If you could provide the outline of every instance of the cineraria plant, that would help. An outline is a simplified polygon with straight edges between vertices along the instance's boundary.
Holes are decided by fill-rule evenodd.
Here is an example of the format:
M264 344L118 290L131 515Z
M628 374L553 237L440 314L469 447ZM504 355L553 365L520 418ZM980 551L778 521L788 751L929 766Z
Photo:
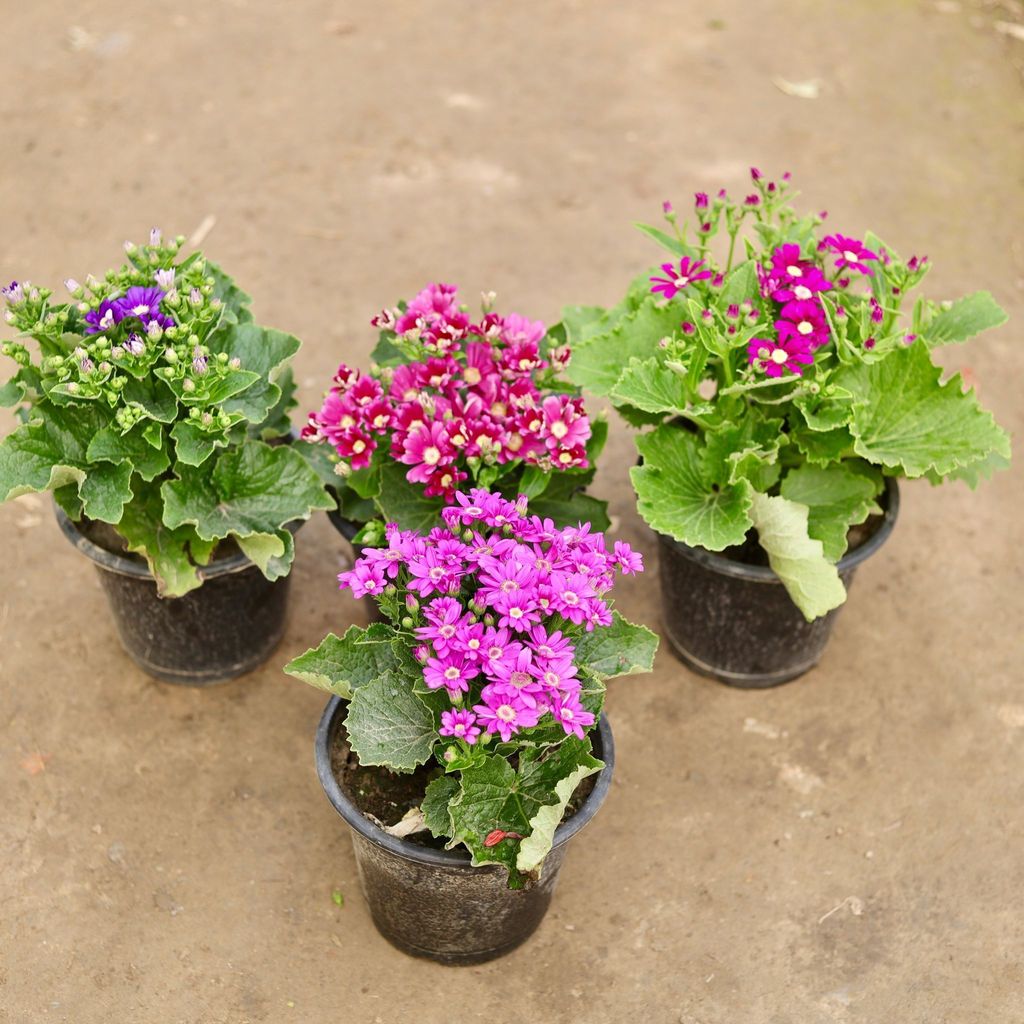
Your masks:
M808 619L820 616L846 599L835 565L847 548L848 529L879 512L885 477L960 479L972 486L1009 462L1009 439L957 374L946 380L931 356L935 347L960 342L1005 321L1005 314L986 291L949 303L909 297L930 267L926 257L904 260L870 232L862 240L822 230L825 214L799 217L790 204L789 174L776 184L753 169L753 191L742 200L696 193L694 233L679 224L670 202L663 207L671 232L640 226L672 255L656 272L635 282L623 303L612 309L577 307L567 311L564 322L575 351L570 376L578 385L609 397L631 425L656 428L636 437L642 463L631 471L641 515L654 529L690 545L718 551L742 544L753 528L771 566ZM726 235L724 261L717 258L711 240Z
M607 437L607 421L590 421L578 396L557 377L570 360L560 327L547 331L543 323L514 314L500 315L490 310L493 295L485 297L482 317L474 322L458 302L455 286L431 283L408 304L382 312L371 321L381 332L369 375L341 365L319 411L311 413L302 437L334 447L339 509L351 521L368 524L358 539L379 544L385 522L396 522L405 529L428 527L461 486L476 486L513 496L525 493L538 513L561 523L588 521L602 529L607 523L604 503L582 493L595 474L594 462Z
M74 301L54 304L50 290L15 281L3 290L8 325L37 344L35 355L22 341L4 342L0 351L14 360L18 371L0 390L0 405L17 406L20 425L0 443L0 500L48 489L71 520L111 523L131 551L144 556L164 596L179 596L201 585L197 567L209 564L219 543L230 538L271 580L289 572L295 546L288 525L332 504L317 475L297 452L275 441L287 439L294 389L288 364L300 345L293 336L255 324L247 306L251 300L224 272L198 252L176 263L184 238L165 241L155 228L147 245L124 244L128 262L100 278L64 282Z
M481 489L453 494L454 503L442 510L443 523L426 532L405 531L390 523L385 547L368 549L338 580L358 597L373 595L389 622L350 628L342 639L333 635L288 665L285 671L349 701L345 726L358 763L407 773L423 765L435 766L421 806L424 827L451 848L465 844L475 865L505 865L514 888L539 870L576 786L604 766L593 754L590 734L601 712L607 678L650 670L658 640L647 628L631 625L611 610L608 598L616 573L642 572L641 557L620 541L609 552L603 535L584 525L562 528L528 511L525 496L513 502Z

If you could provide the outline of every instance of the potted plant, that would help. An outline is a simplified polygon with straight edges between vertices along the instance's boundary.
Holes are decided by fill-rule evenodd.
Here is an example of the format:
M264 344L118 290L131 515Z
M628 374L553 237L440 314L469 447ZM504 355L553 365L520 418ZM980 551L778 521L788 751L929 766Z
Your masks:
M631 471L641 516L659 534L664 633L689 667L736 686L770 686L798 676L817 663L856 566L885 542L897 514L897 478L960 479L972 486L1009 461L1010 441L959 375L945 380L932 351L1003 323L1006 316L986 291L945 304L909 296L930 268L926 257L904 260L870 232L862 240L823 230L824 215L798 216L791 204L789 175L776 184L754 169L752 191L743 200L695 195L696 228L689 233L666 202L667 231L640 226L671 255L658 269L638 280L616 308L576 307L563 320L575 353L569 377L590 391L607 396L638 433L639 465Z
M376 596L386 620L329 637L285 667L288 673L332 693L315 741L318 773L331 802L350 826L363 889L378 930L401 950L448 963L472 963L503 955L530 936L547 910L568 841L593 817L608 791L613 761L612 736L601 710L608 678L651 669L657 640L646 628L629 624L611 609L608 597L616 574L642 571L641 557L620 541L609 552L603 536L586 525L562 528L494 492L459 492L430 532L387 527L385 547L369 548L339 580L357 596Z
M293 385L288 364L300 345L295 337L254 323L248 297L221 269L197 252L179 261L183 238L165 241L155 228L145 246L126 245L127 263L99 278L65 282L73 301L56 304L49 290L15 282L3 290L7 321L21 338L35 341L34 352L21 340L4 342L0 352L14 360L16 373L0 390L0 403L17 408L18 426L0 442L0 501L33 491L52 490L62 531L95 564L127 653L149 674L172 682L200 684L241 675L264 660L282 636L294 529L314 511L333 505L314 469L289 444Z
M608 526L605 503L583 493L595 474L595 461L607 438L607 421L589 419L577 390L559 379L570 357L560 325L547 331L543 323L515 314L500 315L492 310L493 293L483 297L482 315L474 321L460 304L455 286L431 283L411 301L376 315L371 322L380 332L369 374L341 365L319 411L311 413L302 436L333 460L338 508L331 521L357 547L383 543L385 523L395 522L405 529L429 528L460 487L480 487L512 497L525 493L535 513L561 524L589 522L599 530Z

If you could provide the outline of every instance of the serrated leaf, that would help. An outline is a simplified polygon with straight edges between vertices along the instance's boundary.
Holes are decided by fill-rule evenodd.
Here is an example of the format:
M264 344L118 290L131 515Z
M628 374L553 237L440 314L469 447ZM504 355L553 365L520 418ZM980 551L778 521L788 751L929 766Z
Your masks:
M993 454L1009 459L1010 447L1009 437L979 404L973 391L964 393L959 375L942 384L940 369L932 364L927 347L917 344L894 349L884 359L849 374L841 370L836 381L855 394L851 430L855 440L855 451L870 462L899 469L911 479L930 472L944 477L956 470L987 459Z
M225 354L240 361L242 372L254 372L257 376L243 389L238 389L223 401L224 410L229 413L239 413L252 424L262 424L282 399L282 391L278 384L289 362L301 347L299 340L293 336L281 331L246 322L219 331L209 339L211 351Z
M104 462L117 463L126 461L147 482L162 474L170 465L170 456L164 447L156 448L144 437L146 427L139 425L123 435L117 428L107 427L100 430L92 437L87 450L87 459L91 462Z
M721 486L708 479L704 470L701 447L696 436L675 425L665 425L650 433L639 436L636 443L643 462L630 471L638 502L638 512L652 528L687 544L717 551L742 542L750 526L751 488L747 481Z
M146 380L129 379L122 392L123 401L129 406L145 413L150 419L163 423L171 423L177 418L178 406L176 396L166 383L158 378L154 377Z
M864 522L870 515L881 511L875 499L883 487L882 475L865 467L860 472L843 461L826 467L806 465L791 469L782 481L781 494L785 499L805 506L809 509L808 524L809 536L822 542L825 557L832 562L837 562L847 550L847 535L850 527Z
M581 523L590 523L593 530L599 532L608 529L610 522L607 515L607 502L588 495L581 489L581 479L573 474L556 472L551 474L548 486L542 494L530 502L529 514L551 519L558 527L577 526Z
M142 555L156 579L158 591L162 597L179 597L199 587L202 582L195 566L189 556L189 547L196 542L194 528L186 526L171 530L162 523L163 503L156 483L139 486L132 501L126 505L117 529L126 541L128 550ZM211 544L208 554L213 553Z
M427 828L435 838L450 838L453 828L449 808L449 802L459 790L459 780L451 775L441 775L430 782L427 786L421 808Z
M822 543L808 536L808 508L781 497L772 497L755 492L752 497L750 515L757 530L761 546L768 555L770 566L784 585L790 597L809 622L842 604L846 598L845 589L834 565L826 559Z
M345 724L352 749L362 766L384 766L398 772L410 772L429 760L438 739L435 715L414 691L412 682L408 677L395 673L388 673L354 690Z
M116 524L121 520L125 504L131 501L133 494L131 485L132 467L127 461L115 464L102 462L90 467L80 485L79 490L84 515L91 519Z
M684 413L687 407L687 388L685 380L672 370L660 364L657 358L652 357L646 360L630 359L610 393L611 400L617 406L621 403L648 413Z
M517 870L526 873L538 872L543 861L552 848L555 831L563 819L568 802L579 784L588 777L602 770L604 763L587 752L580 759L579 763L570 773L557 781L554 788L556 799L554 803L543 805L529 821L530 834L520 843L516 861Z
M310 684L349 700L354 690L390 672L396 671L401 666L392 646L395 631L385 623L373 623L366 629L351 625L342 638L330 633L320 644L294 659L285 666L285 672Z
M634 357L642 361L656 356L659 350L658 345L662 338L672 335L680 326L681 316L679 309L670 304L662 306L658 304L654 296L649 296L636 310L624 316L610 332L596 336L576 346L567 370L567 376L573 383L599 395L607 395L613 390L625 366Z
M930 347L963 342L987 330L1001 325L1009 319L1007 315L988 291L980 291L955 301L949 308L941 311L922 328L921 335Z
M260 375L247 369L228 370L221 376L209 379L203 379L194 391L186 391L184 386L186 381L193 381L190 377L166 379L166 382L179 401L186 406L206 406L224 403L227 409L226 400L250 388L260 380ZM273 400L276 401L279 396L275 395Z
M384 522L397 522L402 530L411 530L425 533L438 523L441 510L444 506L442 498L424 498L422 486L410 483L406 478L407 467L399 463L389 460L382 465L380 476L380 490L376 500Z
M213 453L216 448L225 446L227 442L222 433L211 433L201 429L188 420L182 420L175 424L170 435L174 441L177 461L187 466L196 467L201 466Z
M235 536L239 541L260 535L276 535L287 553L288 541L281 534L286 523L307 519L314 510L332 508L334 504L316 474L299 454L282 445L274 447L251 440L219 455L213 464L194 467L178 465L178 479L165 482L161 490L164 502L164 522L172 529L187 523L194 526L199 537L206 540ZM277 557L275 546L267 541L255 553L271 558ZM265 572L272 567L266 562L261 567Z
M650 672L658 646L658 637L646 627L630 623L617 612L613 612L613 623L607 627L597 627L591 632L584 633L576 643L575 662L605 680L621 676Z
M706 432L702 465L705 479L717 485L737 484L741 480L751 481L757 489L767 489L756 485L766 478L766 472L776 465L780 446L784 438L782 420L764 417L750 409L738 422L726 424L718 429ZM767 477L773 481L777 474L768 473Z

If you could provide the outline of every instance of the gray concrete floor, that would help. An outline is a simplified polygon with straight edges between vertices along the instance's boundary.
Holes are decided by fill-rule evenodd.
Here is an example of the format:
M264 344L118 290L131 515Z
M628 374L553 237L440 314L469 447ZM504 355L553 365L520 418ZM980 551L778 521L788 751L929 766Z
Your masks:
M322 518L301 533L290 628L277 656L257 674L205 693L150 682L121 653L93 571L60 537L47 500L26 498L0 508L0 722L0 1021L142 1024L620 1022L638 1014L653 1024L815 1024L825 1022L991 1024L1024 1020L1022 950L1024 715L1020 602L1023 478L1018 468L982 488L906 486L900 524L885 550L862 568L821 668L801 681L768 693L736 692L693 676L663 651L654 674L614 684L610 705L620 759L612 797L570 854L553 909L532 942L503 961L455 973L401 956L376 935L361 898L348 838L317 785L310 746L322 696L281 674L283 660L363 614L333 583L344 548ZM995 21L1024 21L1020 4L710 0L700 3L354 3L239 0L143 5L84 0L3 6L0 274L48 283L102 269L154 224L185 234L215 216L205 247L254 294L257 315L306 339L297 363L303 411L315 401L338 361L365 362L373 341L368 316L432 278L499 292L502 306L554 321L562 303L610 302L654 253L629 225L700 188L741 187L749 164L794 173L808 203L854 235L870 227L902 251L930 254L935 298L990 287L1016 320L971 348L942 353L949 365L969 366L984 400L1013 431L1022 427L1019 328L1023 321L1021 41L996 30ZM611 497L622 535L656 557L628 490L629 436L617 426L596 489ZM653 574L623 591L620 609L658 627ZM787 96L772 79L821 82L817 100Z

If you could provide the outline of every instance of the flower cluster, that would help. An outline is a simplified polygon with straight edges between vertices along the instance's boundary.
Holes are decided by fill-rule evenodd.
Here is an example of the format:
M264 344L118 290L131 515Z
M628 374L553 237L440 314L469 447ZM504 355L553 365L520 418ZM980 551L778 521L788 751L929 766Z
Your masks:
M574 638L613 622L607 599L616 575L642 572L642 557L620 541L609 552L602 534L591 532L589 525L558 529L549 520L527 514L525 497L514 502L480 489L455 493L453 503L442 512L445 524L425 535L388 526L386 547L368 550L338 581L357 596L390 594L402 614L402 623L428 689L446 692L451 706L442 713L439 734L469 747L496 732L504 743L521 731L552 721L580 739L595 717L582 703L582 683Z
M661 264L661 274L650 277L650 292L671 300L704 281L697 298L714 298L714 293L723 288L741 226L748 217L756 220L762 239L776 238L762 255L754 258L760 294L728 308L724 333L732 339L747 325L757 328L745 334L747 362L754 372L773 379L788 375L800 376L814 363L815 353L833 340L833 329L823 297L829 295L836 319L846 317L848 304L869 303L870 324L877 326L886 320L886 312L873 295L859 296L852 290L858 279L874 276L876 266L889 263L888 253L869 248L863 241L837 233L827 235L817 243L810 230L800 232L806 237L794 242L774 228L773 219L777 212L784 218L791 213L784 204L790 188L788 173L777 183L768 179L756 167L750 170L755 190L741 202L733 202L723 188L712 201L706 192L696 192L694 206L697 222L697 257L683 256L678 262ZM710 256L709 240L723 226L730 238L729 257L724 271L718 270ZM912 258L906 266L909 284L916 283L927 259ZM669 223L675 228L677 218L670 202L663 206ZM877 342L869 330L860 343L869 352ZM688 319L682 323L683 335L693 335L697 327ZM811 228L825 221L824 213L812 219ZM708 308L703 314L709 325L716 319Z
M476 322L457 303L455 287L431 283L403 310L385 310L372 321L406 358L395 365L380 366L370 376L341 365L320 409L310 415L303 438L330 443L346 465L354 471L368 467L381 439L390 439L390 456L407 467L407 480L423 486L427 497L441 496L449 503L475 467L502 465L517 461L550 471L588 467L586 444L592 429L581 400L559 390L554 373L567 365L568 349L554 350L545 359L540 351L546 327L516 314L501 315L488 311Z

